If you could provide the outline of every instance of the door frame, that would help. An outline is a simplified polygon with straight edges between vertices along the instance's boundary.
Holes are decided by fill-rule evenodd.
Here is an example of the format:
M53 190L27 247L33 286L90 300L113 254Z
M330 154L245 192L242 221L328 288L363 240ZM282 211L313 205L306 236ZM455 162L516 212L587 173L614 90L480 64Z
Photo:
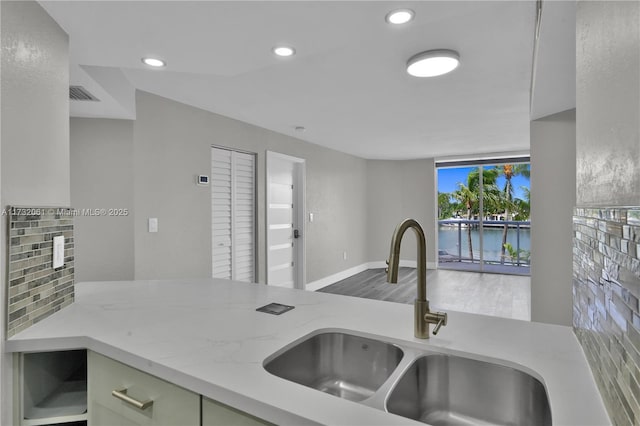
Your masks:
M305 219L306 205L306 160L292 156L272 151L266 150L266 173L265 184L266 188L265 211L265 227L266 225L265 239L266 283L269 284L269 232L268 227L270 216L268 203L270 199L270 174L272 166L270 160L277 158L283 160L291 162L295 164L294 187L293 195L294 199L294 229L296 224L300 234L300 243L294 244L295 254L298 261L295 269L294 288L299 289L305 289L306 285L306 223Z

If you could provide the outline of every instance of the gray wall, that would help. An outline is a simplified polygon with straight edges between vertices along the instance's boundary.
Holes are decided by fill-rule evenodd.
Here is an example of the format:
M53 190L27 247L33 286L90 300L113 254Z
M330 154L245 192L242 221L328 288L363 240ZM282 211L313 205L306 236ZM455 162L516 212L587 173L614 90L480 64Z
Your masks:
M194 179L197 174L210 174L210 148L212 144L244 150L257 153L258 197L258 234L259 282L265 281L264 249L265 245L265 151L271 150L305 159L307 175L307 211L314 213L314 223L307 223L306 241L307 261L307 283L361 264L366 261L366 204L365 160L315 145L245 123L198 109L144 92L137 92L137 119L134 124L134 147L135 279L202 277L211 277L211 216L209 188L196 186ZM149 217L159 218L159 233L147 233L147 221ZM347 251L347 261L343 260L343 251Z
M575 140L576 136L575 121L575 110L570 110L532 121L530 130L531 174L531 218L533 231L531 235L532 264L531 269L531 317L533 321L571 326L572 316L572 217L575 204Z
M36 2L3 2L2 19L2 154L1 162L2 204L66 206L70 201L69 118L68 84L69 80L68 61L68 37Z
M71 145L71 206L81 211L85 209L104 209L108 213L95 216L80 214L74 218L75 236L76 281L114 280L134 280L134 233L133 202L133 121L83 118L72 118L70 135Z
M638 344L640 337L639 317L640 275L637 246L640 191L640 2L579 1L577 6L576 49L577 70L576 107L576 183L577 205L610 207L599 209L577 208L574 223L576 233L574 263L574 329L586 355L613 424L637 424L640 417L640 405L638 401ZM616 208L620 206L634 206L634 209Z
M433 159L398 161L372 160L367 162L367 201L368 257L369 261L383 261L389 258L389 250L392 233L399 222L408 217L416 219L423 226L427 239L427 260L431 267L435 266L437 237L435 195L435 168ZM416 261L416 244L413 231L407 233L412 235L405 237L402 244L401 255L402 260Z
M140 91L137 96L137 120L133 122L101 119L72 119L72 201L75 208L130 207L131 215L122 218L98 217L77 217L76 224L78 251L77 265L78 281L93 280L198 277L207 277L211 275L210 188L195 186L194 179L196 174L210 174L210 145L214 144L258 153L258 176L259 280L264 283L265 195L265 151L271 150L306 159L307 173L307 211L314 213L314 222L306 222L307 282L312 282L371 261L382 261L387 258L391 234L398 222L406 217L414 217L424 226L428 240L428 260L432 266L436 261L435 194L434 160L390 161L367 161ZM402 250L402 259L415 260L415 241L409 236ZM156 233L147 233L148 217L158 217L160 231ZM347 260L342 259L346 250Z
M610 205L639 205L640 195L640 49L638 43L640 33L639 2L581 1L579 5L577 27L577 136L577 205L605 206Z
M366 160L309 144L307 149L298 143L292 148L295 156L307 159L307 211L314 213L314 221L309 224L307 216L307 282L309 283L367 262L367 217L368 213L366 199ZM281 141L271 149L287 153L285 144ZM343 254L346 250L347 260L343 260Z
M1 202L3 209L7 205L65 206L70 204L69 150L68 51L68 37L36 2L4 2L0 2L1 84L0 114L2 118L0 134L1 167L0 188ZM0 353L1 360L0 379L2 383L0 424L12 424L11 358L5 354L3 349ZM5 272L6 258L6 244L0 244L1 249L0 264L3 288L7 288ZM4 346L6 294L3 290L0 316L2 340ZM6 241L6 216L2 215L0 230L0 240Z

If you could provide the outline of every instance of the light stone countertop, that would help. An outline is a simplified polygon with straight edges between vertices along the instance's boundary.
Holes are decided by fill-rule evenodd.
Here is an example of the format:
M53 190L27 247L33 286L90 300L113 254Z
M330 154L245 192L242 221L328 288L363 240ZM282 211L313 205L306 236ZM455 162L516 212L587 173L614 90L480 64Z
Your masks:
M87 348L203 395L277 424L381 425L422 424L281 379L266 372L262 366L265 359L291 342L320 329L353 331L357 334L377 336L386 341L412 347L451 353L465 353L474 359L494 358L507 365L517 365L542 380L548 392L554 425L604 425L610 422L581 348L571 328L448 311L448 325L427 341L413 338L413 307L409 305L214 279L191 280L106 282L80 283L76 285L76 302L8 340L5 349L10 352L42 351ZM256 312L255 308L271 302L294 305L295 309L279 316Z

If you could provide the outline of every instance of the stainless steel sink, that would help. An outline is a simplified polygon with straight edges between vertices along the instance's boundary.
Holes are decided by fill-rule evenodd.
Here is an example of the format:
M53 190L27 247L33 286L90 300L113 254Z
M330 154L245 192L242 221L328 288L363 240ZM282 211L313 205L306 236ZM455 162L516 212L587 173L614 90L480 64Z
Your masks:
M435 426L464 425L532 425L548 426L552 424L551 411L546 389L539 379L519 369L502 365L500 361L490 362L449 354L435 352L431 349L409 344L397 344L337 331L315 333L282 349L265 360L264 367L271 374L296 383L381 410Z
M362 401L373 395L389 377L399 364L403 356L403 351L395 345L381 341L338 332L328 332L312 336L286 350L265 363L265 370L277 376L351 401Z
M436 354L419 357L400 378L390 393L386 403L386 408L389 412L436 426L449 425L551 425L551 412L546 391L541 382L532 376L516 369L496 364L452 355Z

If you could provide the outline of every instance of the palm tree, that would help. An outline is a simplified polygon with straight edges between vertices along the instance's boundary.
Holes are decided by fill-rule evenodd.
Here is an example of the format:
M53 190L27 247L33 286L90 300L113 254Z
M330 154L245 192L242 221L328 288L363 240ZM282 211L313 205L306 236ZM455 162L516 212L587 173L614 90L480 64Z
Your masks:
M454 198L463 206L467 209L467 219L470 221L472 218L473 211L472 213L474 203L477 198L477 194L473 192L470 188L462 183L458 183L458 189L453 194ZM468 240L469 252L471 260L473 262L473 252L471 234L471 224L469 223L467 227Z
M517 176L522 176L528 179L530 178L530 169L528 164L524 164L505 164L501 167L495 167L499 174L505 177L505 183L503 191L503 197L505 216L505 221L509 221L510 211L514 208L512 177ZM508 224L505 223L503 230L501 250L501 263L504 263L506 250L505 245L507 242Z
M530 189L521 185L520 189L524 192L524 200L517 198L514 201L517 213L514 219L520 221L524 220L528 220L530 217Z
M458 183L458 189L451 195L467 209L467 219L470 221L475 213L480 214L479 209L480 179L480 172L479 168L474 168L469 173L467 177L467 184ZM496 181L498 176L498 171L494 169L483 169L483 192L483 204L490 207L497 205L499 198L499 190L496 185ZM473 261L472 232L471 224L469 223L467 231L470 260Z
M439 219L445 219L451 215L452 206L451 201L451 194L449 193L438 192L438 215Z
M479 211L480 208L479 201L475 207L474 213L485 216L485 213L493 213L498 211L501 206L501 193L496 184L499 173L495 168L483 168L483 206L484 212ZM480 185L479 178L479 168L475 168L468 174L468 184L471 189L478 194Z

